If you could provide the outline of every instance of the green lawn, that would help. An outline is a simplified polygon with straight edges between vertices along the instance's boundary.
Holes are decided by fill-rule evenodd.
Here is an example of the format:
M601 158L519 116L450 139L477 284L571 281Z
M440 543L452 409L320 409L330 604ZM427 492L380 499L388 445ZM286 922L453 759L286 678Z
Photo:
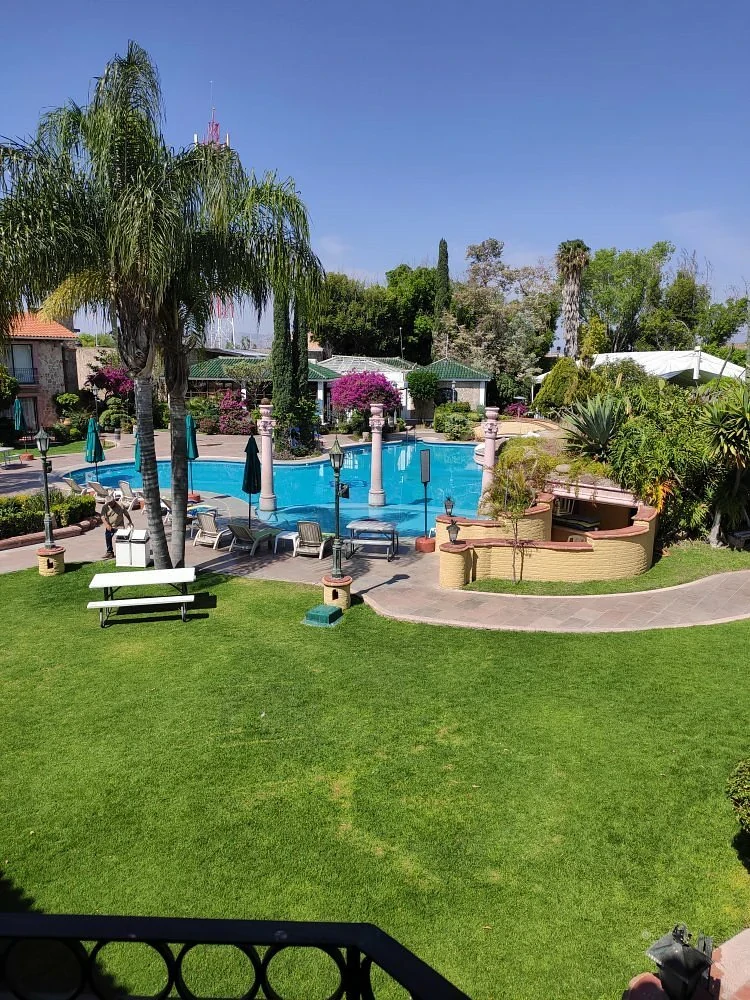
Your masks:
M723 787L731 767L749 751L748 623L663 632L585 636L470 631L390 622L357 605L332 631L303 626L302 615L320 596L317 588L216 578L205 582L218 604L194 621L122 621L103 632L86 605L91 566L46 581L31 572L0 576L0 598L8 639L0 652L0 803L5 899L23 892L42 911L375 921L479 1000L619 999L631 975L647 966L643 949L680 919L722 940L750 923L750 877L732 844L738 829ZM293 995L316 1000L324 991L310 988ZM112 970L133 985L128 965ZM380 999L404 995L382 989Z
M705 542L684 542L670 548L652 567L649 571L639 576L622 579L578 583L522 581L516 585L510 580L481 580L467 585L464 589L487 592L538 595L576 595L620 593L649 590L674 586L718 573L750 568L750 552L741 552L724 548L713 549Z
M56 455L84 453L86 445L85 439L80 441L70 442L66 444L52 445L48 452L49 459L54 459ZM37 447L29 448L25 446L18 446L19 451L28 451L37 458L40 456ZM106 441L102 441L104 448L109 448L114 446L114 442Z

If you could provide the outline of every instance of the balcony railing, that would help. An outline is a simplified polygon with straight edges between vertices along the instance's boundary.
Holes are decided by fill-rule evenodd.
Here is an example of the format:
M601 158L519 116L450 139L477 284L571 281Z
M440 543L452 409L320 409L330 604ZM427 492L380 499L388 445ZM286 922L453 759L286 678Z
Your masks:
M31 367L18 367L10 365L8 369L10 375L17 379L20 384L36 384L38 381L38 369Z
M183 964L190 951L202 945L225 946L229 952L240 953L247 962L243 1000L285 1000L283 980L288 982L288 969L282 972L283 962L275 963L276 956L288 949L314 949L329 957L332 988L328 1000L374 1000L383 975L400 984L414 1000L469 1000L468 996L390 936L370 924L219 920L90 916L60 916L32 913L0 914L0 993L5 991L22 1000L49 993L75 997L92 995L104 1000L130 995L123 985L115 984L106 967L103 949L112 942L147 944L143 971L152 977L154 960L163 964L156 1000L175 994L184 1000L224 995L218 982L214 993L206 992L205 987L190 989L190 962ZM132 961L143 960L143 947L134 949ZM131 970L134 980L139 979L138 968Z

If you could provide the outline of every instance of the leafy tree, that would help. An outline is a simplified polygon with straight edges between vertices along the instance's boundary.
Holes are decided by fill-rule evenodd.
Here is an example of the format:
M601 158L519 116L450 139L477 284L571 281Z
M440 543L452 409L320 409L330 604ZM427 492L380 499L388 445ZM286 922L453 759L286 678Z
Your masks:
M409 393L420 409L424 409L427 405L435 400L439 383L438 377L434 372L427 369L417 369L407 374L406 379Z
M596 314L592 314L588 322L583 324L580 329L579 353L581 360L585 363L590 364L594 357L601 353L605 353L607 348L607 333L606 326Z
M467 248L467 282L453 284L452 313L441 335L446 334L451 356L492 374L498 383L506 386L513 382L510 398L540 370L538 363L553 341L558 311L558 290L553 274L544 264L514 269L503 261L504 245L492 238ZM440 342L436 341L434 354L442 357L446 352Z
M309 380L307 318L304 303L298 295L294 301L292 332L292 351L294 390L294 399L301 400L309 396L310 391Z
M78 338L81 346L90 347L96 346L101 347L108 347L112 348L116 346L115 338L111 335L105 333L96 335L81 333Z
M18 381L8 373L6 366L0 365L0 410L10 407L13 403L16 397L18 389Z
M438 322L448 308L450 303L450 283L448 253L448 247L445 239L440 239L435 282L435 317Z
M574 360L569 357L563 357L558 360L543 380L542 385L534 401L536 407L540 412L553 416L558 415L562 409L572 404L574 400L579 377L579 371Z
M619 251L615 248L598 249L592 256L583 274L581 282L583 314L587 321L594 314L605 323L609 349L613 351L632 350L641 332L641 322L645 314L654 307L654 296L658 293L663 269L675 250L669 242L658 242L648 249Z
M581 281L583 273L590 260L590 249L581 239L564 241L559 245L556 257L557 270L562 286L562 302L564 345L565 355L576 358L578 351L578 332L581 320Z

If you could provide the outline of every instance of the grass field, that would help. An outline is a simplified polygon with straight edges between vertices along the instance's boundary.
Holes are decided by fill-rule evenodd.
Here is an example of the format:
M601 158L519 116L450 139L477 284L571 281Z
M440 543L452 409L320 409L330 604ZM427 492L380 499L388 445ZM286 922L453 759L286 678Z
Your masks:
M648 572L631 578L575 583L525 581L515 584L510 580L481 580L467 585L464 589L487 592L538 595L576 595L621 593L650 590L674 586L718 573L750 568L750 552L741 552L724 548L712 549L707 543L687 541L673 546L660 557Z
M85 439L64 444L56 444L51 446L48 452L48 457L53 460L56 455L71 454L79 454L83 455L85 452L86 444ZM36 446L29 448L26 445L17 447L19 451L27 451L32 454L37 458L39 457L39 452ZM114 442L106 441L101 441L105 449L113 447Z
M317 588L216 578L203 581L217 605L192 621L122 621L103 631L85 607L92 567L74 568L63 577L43 581L32 571L0 577L0 602L8 629L0 656L0 805L2 837L0 906L33 905L44 911L373 921L397 937L477 1000L618 999L632 974L648 966L643 950L679 919L722 940L750 923L750 877L733 843L738 828L723 789L729 771L749 750L748 623L666 632L588 636L484 632L405 624L379 618L364 606L354 607L335 630L302 626L304 611L320 599ZM313 1000L326 995L317 981L292 996ZM111 970L137 989L137 975L126 965ZM405 995L382 990L379 999Z

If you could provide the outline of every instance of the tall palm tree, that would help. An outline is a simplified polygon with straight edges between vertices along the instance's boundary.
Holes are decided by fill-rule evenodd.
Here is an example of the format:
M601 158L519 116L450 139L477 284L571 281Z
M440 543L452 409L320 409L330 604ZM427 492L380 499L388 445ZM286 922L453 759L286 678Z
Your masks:
M125 56L115 56L97 81L91 103L83 108L72 102L44 116L34 140L0 146L3 192L0 204L1 263L5 274L0 307L0 326L7 329L12 313L43 303L51 316L67 315L83 307L107 309L114 305L118 319L118 350L134 381L145 500L156 566L171 565L161 515L152 415L153 394L152 373L156 343L155 321L171 272L171 252L180 215L170 171L170 158L160 133L161 99L158 75L146 52L131 41Z
M581 312L580 306L581 290L581 279L584 271L590 260L590 249L581 239L561 242L556 255L556 262L559 278L562 284L562 305L564 344L565 356L576 357L578 349L578 334Z
M175 169L184 179L182 225L173 255L173 272L158 318L158 344L164 358L164 369L170 405L173 513L170 555L175 566L184 562L187 497L187 461L185 427L185 397L187 389L189 352L200 340L218 300L248 301L259 317L275 287L293 288L309 296L317 294L322 274L320 263L310 248L308 214L291 180L281 182L271 173L259 179L245 173L235 153L223 146L205 145L175 154Z

